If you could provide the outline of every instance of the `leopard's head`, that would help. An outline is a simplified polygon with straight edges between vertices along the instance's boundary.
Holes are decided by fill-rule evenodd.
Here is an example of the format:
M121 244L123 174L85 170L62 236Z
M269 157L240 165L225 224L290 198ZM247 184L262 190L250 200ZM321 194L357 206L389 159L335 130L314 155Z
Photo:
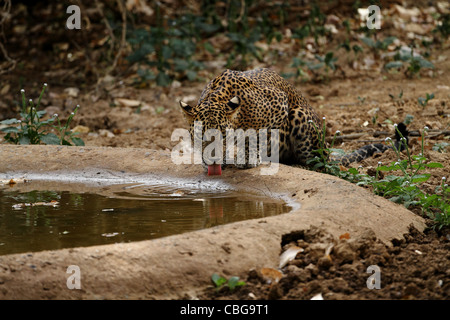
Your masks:
M189 131L193 143L196 136L198 141L202 141L202 159L204 164L208 166L215 164L225 164L227 129L235 129L236 118L239 113L241 100L236 95L234 97L224 102L217 98L213 97L199 101L197 105L193 107L186 103L180 101L180 106L183 112L185 118L189 126ZM208 145L214 142L220 131L222 140L218 142L222 144L222 155L217 155L213 152L211 157L208 152L204 152Z

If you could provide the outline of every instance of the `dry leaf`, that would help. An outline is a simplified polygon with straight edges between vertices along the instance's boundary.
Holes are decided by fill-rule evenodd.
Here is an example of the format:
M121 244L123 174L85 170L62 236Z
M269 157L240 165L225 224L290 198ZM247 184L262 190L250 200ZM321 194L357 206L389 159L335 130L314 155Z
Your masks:
M350 239L350 237L349 233L343 233L345 234L341 234L339 237L339 239L343 240L341 239L348 239L346 240Z
M22 178L17 178L19 179L12 179L0 180L0 184L3 185L7 185L12 186L18 183L23 183L27 182L27 180Z
M271 268L262 268L261 271L261 273L265 280L271 283L274 282L278 282L282 277L283 276L281 272L275 269Z
M304 250L305 249L295 246L293 246L289 248L284 252L282 253L280 257L280 261L279 268L283 268L288 262L294 259L299 252L303 252Z
M9 92L10 86L10 84L5 84L7 85L4 85L2 89L0 91L0 95L4 96L5 95Z
M324 300L322 294L320 293L318 294L317 294L310 299L311 300Z
M122 98L119 98L115 99L116 103L123 107L137 107L142 104L142 102L138 100L134 100Z

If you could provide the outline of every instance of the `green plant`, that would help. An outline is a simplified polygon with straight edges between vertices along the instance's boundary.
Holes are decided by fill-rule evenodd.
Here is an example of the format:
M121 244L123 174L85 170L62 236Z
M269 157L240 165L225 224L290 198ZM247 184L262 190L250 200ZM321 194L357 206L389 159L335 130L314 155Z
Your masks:
M203 69L203 64L193 59L197 46L203 34L209 34L216 31L219 27L216 25L211 25L207 24L204 17L187 14L178 19L166 20L160 12L160 6L156 5L156 25L148 29L144 28L128 30L127 39L134 51L126 58L131 64L138 63L140 67L138 73L142 82L155 81L158 86L168 86L177 77L181 78L185 77L192 81L196 79L198 70ZM144 67L146 65L149 69Z
M316 2L312 2L311 11L305 24L299 27L294 29L292 37L302 40L310 35L314 35L315 44L318 45L318 40L320 36L325 36L327 32L326 28L324 27L326 19L326 16L321 12L320 8Z
M380 50L385 51L387 50L388 46L392 44L397 38L392 36L390 37L386 37L385 39L381 40L375 40L371 38L363 36L362 38L361 36L361 41L365 44L370 48L371 48L375 55L379 57L379 52Z
M224 287L228 287L230 291L232 291L237 287L238 287L242 286L246 284L244 281L240 281L238 276L233 276L228 279L218 275L219 274L214 273L211 277L212 282L213 282L216 287L217 291Z
M424 68L434 69L434 65L419 54L415 54L413 49L404 48L402 47L396 54L394 57L394 61L388 62L384 67L389 70L394 68L398 69L404 67L406 62L407 66L405 72L406 77L411 77L414 75L418 75L421 69Z
M233 45L233 49L229 55L227 61L227 68L231 67L233 63L235 63L238 57L240 58L239 65L242 68L247 68L249 64L249 55L255 57L257 60L262 61L261 49L254 44L261 38L261 33L258 27L251 30L248 29L244 31L236 32L231 32L227 33L227 37L232 41Z
M243 1L234 0L230 0L229 4L229 8L226 25L226 35L232 43L232 48L227 59L227 68L236 67L244 69L248 67L251 56L255 58L259 61L262 61L261 49L254 44L262 38L262 30L264 30L269 36L271 28L270 25L263 25L263 29L258 25L251 27L248 20L248 6L251 1L247 0ZM268 22L267 18L265 21Z
M433 92L432 94L431 92L431 95L427 93L426 94L426 98L420 97L418 98L418 102L424 109L427 105L429 100L433 99L435 97Z
M450 145L450 143L444 142L440 142L442 143L437 143L433 145L432 150L442 153L446 152L446 150Z
M318 150L314 151L319 155L307 161L307 165L313 170L318 170L325 173L337 176L360 186L367 186L371 187L374 193L384 197L394 202L402 204L407 208L415 207L420 209L422 213L433 219L435 223L434 227L441 228L445 226L450 226L450 189L446 181L446 177L443 177L441 185L437 187L434 194L427 194L419 188L421 184L427 181L431 175L423 172L425 169L443 168L442 163L430 162L424 155L424 131L428 130L426 127L422 133L421 140L421 153L418 155L412 155L406 142L407 140L395 125L395 129L400 138L401 148L389 138L385 139L396 153L398 160L388 165L383 165L379 162L375 172L375 176L360 173L358 168L343 169L337 161L331 161L329 155L333 152L343 154L345 153L339 149L333 149L334 142L339 132L336 132L329 147L327 147L325 138L326 128L325 120L322 129L314 126L320 137ZM406 158L402 160L400 149L405 149L406 153ZM385 176L381 172L395 173L399 172L402 174L392 174Z
M336 70L336 67L335 62L339 59L335 57L333 52L327 52L324 57L317 55L315 55L315 57L319 62L318 67L320 68L324 67L327 74L327 76L330 69L334 71Z
M313 74L316 79L319 79L323 76L318 72L321 68L325 70L325 79L329 80L328 79L330 70L335 71L337 67L336 62L339 59L335 57L333 52L328 52L323 56L315 54L315 59L318 60L318 63L311 62L303 60L297 57L294 57L292 62L291 67L295 68L295 75L297 78L300 77L304 80L308 80L310 76L302 69L305 67Z
M419 207L423 213L427 215L434 220L438 228L450 225L450 209L449 196L450 190L446 184L442 183L440 188L435 189L436 193L432 195L426 194L418 187L430 178L431 174L421 172L426 169L439 168L443 168L442 163L430 162L424 155L424 132L428 129L426 128L422 131L421 142L421 153L418 155L411 155L408 145L404 144L407 155L406 159L400 160L401 156L399 150L390 138L385 139L391 144L397 155L398 160L391 163L390 165L384 166L379 163L376 178L370 183L373 187L374 193L382 196L394 202L403 204L407 208L414 206ZM379 180L378 171L395 172L401 171L401 175L389 175ZM401 135L400 131L396 128L397 132ZM447 179L443 177L443 183ZM400 137L405 141L405 137Z
M403 103L404 102L402 98L403 96L403 89L401 89L400 93L397 95L396 96L392 94L389 94L389 97L393 100L391 101Z
M34 144L41 144L41 143L53 145L71 145L69 138L75 146L85 145L82 139L74 136L77 134L68 130L69 125L79 108L78 105L69 117L64 126L62 126L59 117L56 115L45 120L41 120L46 113L45 110L38 111L43 96L48 84L44 84L43 88L39 97L36 106L31 98L27 102L24 89L21 90L22 102L22 109L20 113L21 120L14 118L1 121L0 124L9 126L0 130L5 133L4 140L10 143L23 145ZM59 137L52 132L48 132L51 127L55 129L60 133ZM57 126L53 125L55 121L59 122Z
M448 39L448 38L450 35L450 14L448 13L441 15L440 17L443 19L438 19L438 22L437 27L432 31L435 32L439 32L441 35L442 39Z
M334 149L333 147L337 136L340 135L340 131L336 131L331 142L330 146L327 146L326 138L326 119L324 116L323 119L322 128L317 127L315 123L311 120L309 121L313 126L317 133L319 137L319 144L318 149L314 151L318 155L313 158L307 160L306 164L313 170L318 170L325 173L341 177L344 177L345 174L341 175L341 171L339 165L337 161L330 160L330 154L334 152L337 153L343 153L343 151L339 149Z
M55 113L54 117L58 123L59 124L52 127L59 132L59 139L58 143L53 143L55 144L68 145L72 145L69 141L69 140L76 146L85 146L84 141L80 138L75 136L79 133L73 132L68 128L70 124L80 107L78 104L72 113L70 114L65 124L63 125L62 125L58 115L56 114Z

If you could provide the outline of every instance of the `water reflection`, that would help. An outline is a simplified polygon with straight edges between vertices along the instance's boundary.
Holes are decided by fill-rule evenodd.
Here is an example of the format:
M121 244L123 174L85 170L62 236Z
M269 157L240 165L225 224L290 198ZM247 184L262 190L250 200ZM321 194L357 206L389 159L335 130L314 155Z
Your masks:
M94 193L75 193L67 191L29 191L25 192L13 189L0 189L0 254L5 254L32 251L49 250L64 248L146 240L210 227L237 221L275 215L287 212L291 209L283 203L268 199L262 199L248 195L229 192L199 192L191 190L174 190L170 188L142 186L138 188L124 185L117 192L117 187L108 196Z

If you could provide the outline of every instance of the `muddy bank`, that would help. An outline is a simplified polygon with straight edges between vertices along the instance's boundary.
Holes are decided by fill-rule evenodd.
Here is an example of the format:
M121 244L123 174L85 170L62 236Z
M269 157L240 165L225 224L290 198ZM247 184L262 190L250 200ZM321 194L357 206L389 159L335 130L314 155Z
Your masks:
M395 238L401 238L411 224L421 231L426 226L421 218L402 207L372 194L364 189L334 177L287 166L281 165L276 175L266 176L260 175L260 168L245 170L225 169L221 177L208 177L200 166L190 165L175 166L171 161L169 152L143 149L95 147L74 148L57 146L5 146L0 146L0 178L52 179L57 187L59 181L110 183L129 183L155 180L209 188L230 188L281 199L296 205L292 212L274 217L250 220L150 241L0 256L0 298L5 299L128 299L133 298L168 299L184 297L195 297L200 290L210 284L210 275L215 272L226 275L241 275L252 268L277 267L282 236L315 226L319 226L335 236L347 233L355 238L371 229L378 239L386 243ZM68 290L66 283L70 274L66 273L69 265L79 266L81 274L81 289Z

